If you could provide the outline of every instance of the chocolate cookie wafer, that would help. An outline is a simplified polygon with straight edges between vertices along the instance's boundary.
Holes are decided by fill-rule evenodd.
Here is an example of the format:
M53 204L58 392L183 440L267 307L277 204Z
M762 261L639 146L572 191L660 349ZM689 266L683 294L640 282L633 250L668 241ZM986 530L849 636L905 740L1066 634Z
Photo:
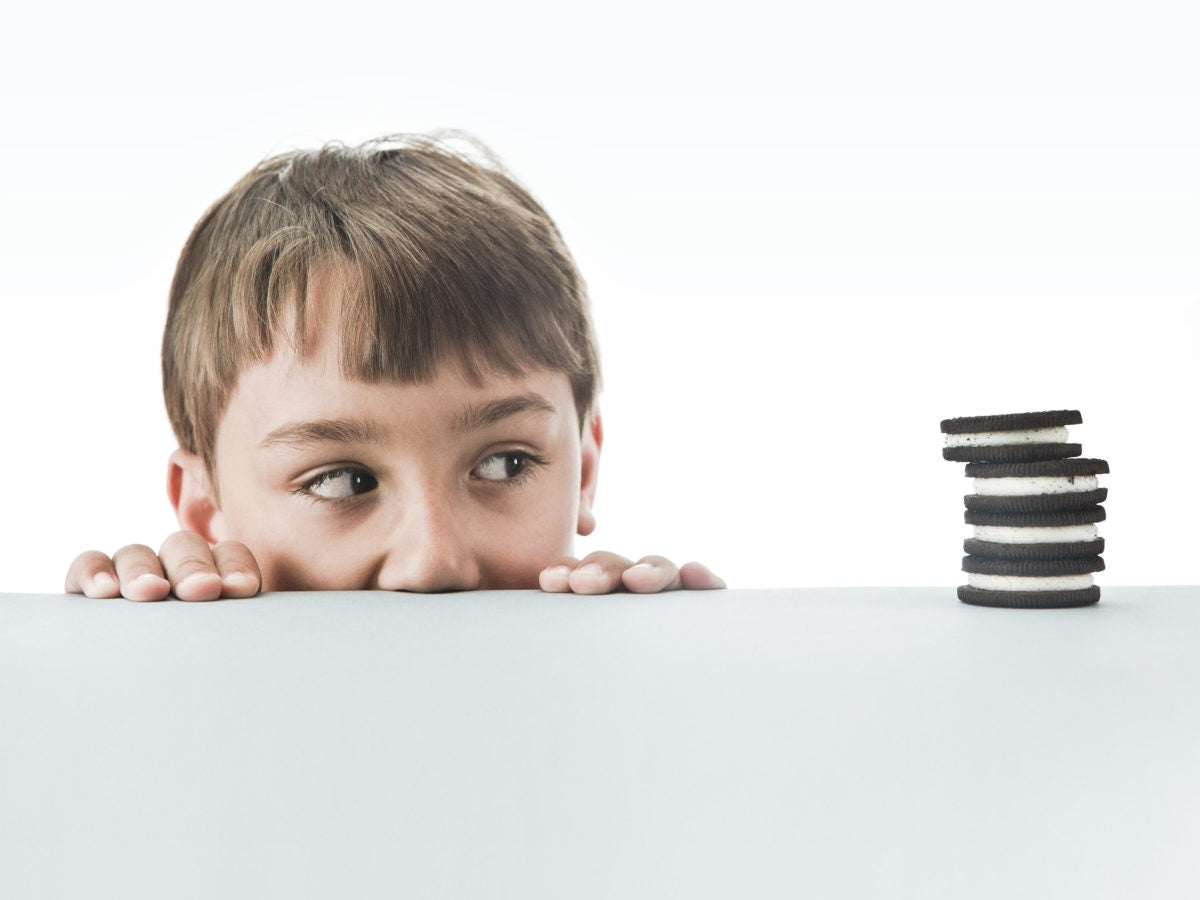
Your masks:
M1047 411L952 418L941 421L941 430L944 435L943 459L961 462L1016 462L1059 459L1081 456L1081 444L1069 442L1067 426L1082 423L1082 416L1078 410L1055 410Z
M979 479L996 479L1038 477L1064 477L1073 478L1108 474L1110 470L1106 460L1091 458L1077 458L1049 461L1033 461L1026 463L995 464L991 463L968 463L964 470L967 477Z
M1099 505L1093 505L1075 509L1028 513L976 510L968 509L964 511L964 521L968 524L978 527L1026 528L1034 529L1049 528L1058 528L1092 524L1104 521L1106 514L1104 507Z
M1022 495L1012 496L997 496L974 494L963 497L966 509L1003 512L1032 513L1076 509L1103 503L1107 498L1107 488L1098 489L1076 493Z
M962 569L969 574L1018 579L1017 587L1029 588L1019 583L1023 579L1047 580L1061 577L1088 576L1095 571L1104 571L1105 565L1102 557L1098 555L1078 558L1035 560L1011 560L980 557L969 555L963 558Z
M1001 591L981 589L968 586L959 586L957 593L958 597L962 602L972 605L1000 608L1049 609L1072 608L1092 605L1100 600L1100 587L1093 585L1091 587L1075 590L1049 591Z
M1081 540L1052 542L1007 542L974 538L965 539L963 543L964 552L973 556L1013 560L1059 560L1078 557L1096 556L1104 552L1104 539L1094 535L1094 525L1089 527L1093 529L1093 534Z

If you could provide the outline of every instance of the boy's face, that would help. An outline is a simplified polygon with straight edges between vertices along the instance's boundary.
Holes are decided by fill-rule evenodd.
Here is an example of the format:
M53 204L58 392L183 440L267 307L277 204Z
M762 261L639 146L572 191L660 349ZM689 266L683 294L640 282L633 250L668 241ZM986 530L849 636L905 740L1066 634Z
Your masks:
M332 341L327 341L302 361L281 341L272 358L243 370L217 430L214 476L220 491L212 491L200 459L181 450L172 458L171 491L182 525L211 540L239 540L253 552L263 573L263 590L370 589L429 591L465 589L537 588L539 571L572 551L573 535L590 533L601 435L599 416L590 417L581 435L570 380L561 372L535 370L519 375L485 375L481 386L466 380L457 365L445 364L428 384L367 383L343 378Z

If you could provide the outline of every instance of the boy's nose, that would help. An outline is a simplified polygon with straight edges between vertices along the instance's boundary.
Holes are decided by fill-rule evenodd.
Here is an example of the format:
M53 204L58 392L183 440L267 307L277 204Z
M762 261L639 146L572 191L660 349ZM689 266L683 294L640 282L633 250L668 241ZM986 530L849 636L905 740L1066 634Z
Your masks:
M401 522L392 535L378 578L379 588L385 590L424 592L441 592L479 589L481 579L481 571L468 535L445 504L433 500L408 506L401 517Z

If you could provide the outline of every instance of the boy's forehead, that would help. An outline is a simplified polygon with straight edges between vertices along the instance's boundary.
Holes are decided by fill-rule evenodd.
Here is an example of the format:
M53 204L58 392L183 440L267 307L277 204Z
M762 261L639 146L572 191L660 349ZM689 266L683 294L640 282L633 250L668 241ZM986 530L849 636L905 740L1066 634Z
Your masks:
M246 368L238 379L226 411L230 415L261 421L263 425L285 418L333 416L347 414L387 417L399 413L449 420L470 406L494 400L521 396L540 397L557 412L575 418L574 396L566 373L538 368L512 373L482 363L473 370L463 361L452 357L438 364L430 378L418 381L370 380L345 375L339 361L336 347L325 347L323 352L299 354L293 346L281 341L267 359Z

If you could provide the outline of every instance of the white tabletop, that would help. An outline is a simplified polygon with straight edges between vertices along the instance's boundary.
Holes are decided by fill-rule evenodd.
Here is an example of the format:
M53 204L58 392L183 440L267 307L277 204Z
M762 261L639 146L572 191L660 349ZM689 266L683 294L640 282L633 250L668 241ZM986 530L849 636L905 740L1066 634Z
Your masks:
M529 897L1071 897L1196 896L1200 881L1200 587L1107 588L1096 607L1057 611L993 610L962 605L951 588L805 589L585 598L523 592L444 595L277 594L241 601L148 604L0 593L0 896L7 898Z

